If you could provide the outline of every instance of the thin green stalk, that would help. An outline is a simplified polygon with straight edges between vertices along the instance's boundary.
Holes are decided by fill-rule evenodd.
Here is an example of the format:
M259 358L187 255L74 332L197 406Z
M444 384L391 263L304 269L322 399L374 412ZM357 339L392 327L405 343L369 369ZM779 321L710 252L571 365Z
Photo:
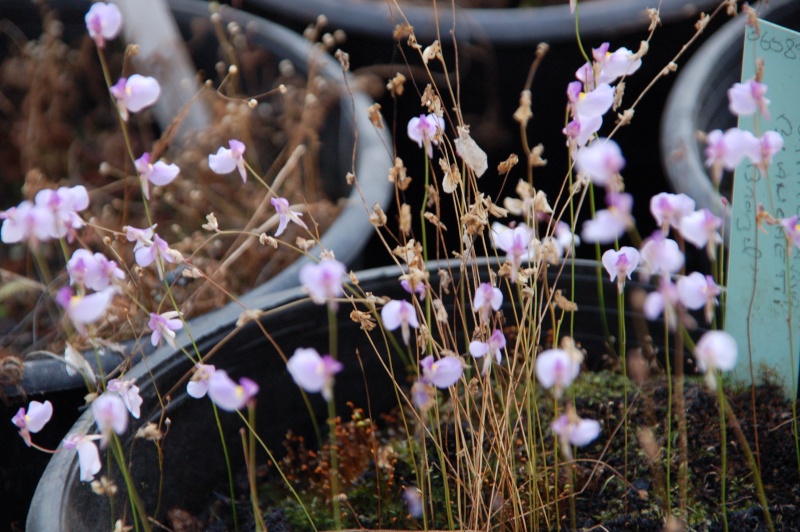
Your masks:
M112 434L110 440L110 446L115 459L124 479L134 515L134 524L137 531L139 530L139 525L136 517L138 517L144 530L148 532L152 531L146 511L139 495L132 477L126 463L123 449L120 440L116 434Z
M233 474L225 437L221 423L218 410L216 405L212 400L212 405L216 423L218 430L221 444L226 465L226 469L228 477L229 491L230 495L234 529L238 532L239 528L237 513L236 508Z
M625 312L624 292L619 289L617 298L618 314L618 330L620 351L619 354L621 362L623 379L623 383L624 411L626 414L624 418L624 473L626 480L628 476L628 439L629 419L627 414L628 410L629 393L628 384L626 353L626 335Z
M725 397L720 373L716 371L716 378L718 397L720 421L721 466L720 478L721 500L721 509L724 531L728 532L727 506L726 495L727 469L727 449L726 428L725 403Z

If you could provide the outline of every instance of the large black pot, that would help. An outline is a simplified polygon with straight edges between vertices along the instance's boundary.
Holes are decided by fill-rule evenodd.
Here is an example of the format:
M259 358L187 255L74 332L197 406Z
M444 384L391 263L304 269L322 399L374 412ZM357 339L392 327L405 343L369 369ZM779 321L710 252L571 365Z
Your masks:
M141 419L133 421L122 438L138 490L147 508L153 512L158 483L158 460L153 443L137 440L134 445L132 435L144 422L158 421L161 411L152 379L162 394L171 394L166 414L171 420L169 436L164 441L164 480L161 513L177 507L193 512L205 506L215 486L220 491L226 481L225 466L210 401L193 399L185 393L185 380L193 362L165 347L149 357L146 366L140 363L127 376L137 379L144 400ZM253 322L239 330L210 361L236 377L246 375L257 381L261 389L258 396L258 431L272 451L279 451L286 430L308 436L312 434L308 412L274 345L278 345L288 357L298 347L313 347L326 352L328 341L326 309L309 302L298 288L271 295L260 302L267 313L259 322L272 338L268 339ZM111 518L108 498L95 495L87 484L81 482L76 453L60 452L53 457L37 489L28 518L27 531L86 531L107 529ZM347 412L345 401L353 401L356 406L366 406L367 396L373 416L397 404L393 385L366 334L348 316L353 307L343 304L338 313L339 356L346 369L337 376L336 397L339 412ZM597 290L597 263L576 260L574 281L579 312L576 322L575 339L588 351L588 366L598 366L607 347ZM201 353L205 353L231 332L241 309L230 307L203 318L193 331ZM357 273L361 290L397 299L408 297L398 283L399 269L394 266ZM241 449L240 421L235 414L221 414L229 449ZM431 266L431 285L438 294L438 268L449 268L456 285L466 277L459 272L459 262ZM629 347L659 345L658 325L653 336L637 339L630 333ZM449 296L443 296L452 322L463 323L453 310L453 298L460 294L458 286L451 286ZM317 394L311 400L321 424L327 415L324 403ZM572 265L566 264L558 286L569 291ZM616 332L618 315L612 303L606 312L609 328ZM93 424L89 411L76 422L73 431L82 431ZM616 284L604 282L605 302L615 302ZM122 479L116 479L119 487L117 513L127 500ZM634 311L626 314L629 332L642 317ZM369 333L380 350L385 343L378 328ZM241 467L240 452L231 452L234 470ZM548 277L552 287L559 268L549 267ZM458 331L460 345L466 350L467 331ZM484 278L487 274L487 262L479 262L476 267ZM628 291L642 285L629 282ZM178 337L181 343L188 342L185 334ZM512 297L506 294L506 305Z
M661 126L661 160L673 189L694 198L699 208L707 208L718 215L722 213L722 195L715 191L708 171L704 164L703 146L697 139L697 131L707 132L717 129L725 130L736 125L736 118L728 109L727 89L741 80L745 19L743 15L727 24L704 43L679 76L668 98ZM762 18L795 30L800 29L800 4L791 0L772 0L759 6L759 13ZM732 179L725 177L720 188L729 201ZM725 236L729 236L730 214L728 209Z
M366 109L372 103L366 95L355 90L352 95L342 90L340 105L329 112L321 136L322 144L320 167L329 198L344 198L344 206L339 216L322 236L322 247L336 250L336 258L355 268L362 259L361 251L374 230L368 222L364 205L387 204L391 189L386 177L392 160L386 147L391 145L390 136L383 130L377 132L368 119ZM4 395L12 399L0 411L0 419L9 420L25 400L50 400L57 406L54 419L37 438L44 446L55 447L77 416L86 389L80 375L68 376L63 363L47 358L26 361L23 379L19 385L3 388ZM28 503L48 459L46 455L27 449L11 424L4 421L0 426L0 493L4 502L0 506L0 526L24 519ZM298 35L265 20L222 6L219 12L225 21L236 21L245 28L253 43L263 46L277 57L291 59L299 71L307 69L309 53L317 59L316 67L336 87L341 87L343 81L340 65L329 56L321 53ZM298 285L298 271L310 258L300 258L269 280L241 298L245 305L258 306L271 293ZM13 21L31 37L38 36L40 29L38 10L31 2L4 0L0 4L0 16ZM68 42L71 34L79 39L86 32L83 18L90 1L54 0L47 3L60 14ZM208 19L208 4L189 0L170 0L170 5L187 40L191 37L193 20ZM351 166L356 128L359 136L354 168L360 184L360 191L346 184L345 177ZM208 72L213 72L214 52L212 48L194 59ZM119 354L110 353L101 358L107 373L123 360ZM130 348L128 352L138 355L153 351L148 340ZM87 358L94 365L96 359L93 354ZM209 47L217 41L209 39Z

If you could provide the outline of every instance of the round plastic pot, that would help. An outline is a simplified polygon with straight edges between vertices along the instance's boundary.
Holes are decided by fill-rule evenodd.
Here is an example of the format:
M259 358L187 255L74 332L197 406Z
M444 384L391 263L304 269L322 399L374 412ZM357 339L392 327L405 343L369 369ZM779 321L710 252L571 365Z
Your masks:
M331 89L341 96L339 105L329 110L320 138L323 145L319 166L326 193L334 200L339 199L343 210L321 238L323 248L335 250L337 258L350 267L357 267L362 258L362 250L374 230L367 220L365 205L387 204L392 190L386 176L392 160L386 146L392 146L387 130L376 130L370 122L366 110L372 103L368 96L356 90L345 91L340 64L296 34L261 18L223 6L218 10L224 21L236 21L245 29L250 40L280 58L289 58L300 72L306 70L310 56L314 58L316 71L331 81ZM56 445L74 421L86 390L81 375L68 376L63 363L49 358L26 360L22 382L3 388L4 395L13 399L0 409L0 419L10 420L24 400L50 400L55 403L58 414L41 435L43 445ZM47 456L27 449L11 423L3 422L0 426L0 487L4 502L0 507L0 525L22 519L39 476L46 466ZM303 257L284 267L271 279L240 298L244 304L252 307L254 301L263 301L269 294L297 285L299 268L311 259ZM2 17L15 23L32 39L40 33L38 9L31 1L1 0L0 7ZM65 40L86 34L84 16L90 5L89 1L53 0L48 3L59 15L64 24ZM209 19L208 4L202 1L170 0L169 4L185 37L191 38L193 21ZM197 64L212 73L216 40L210 39L205 53L201 52ZM347 185L345 178L353 161L353 145L357 129L358 143L355 155L355 169L360 189ZM148 337L138 345L129 345L126 353L137 358L153 351ZM108 373L123 360L122 355L111 352L98 359ZM96 368L97 359L92 352L86 359ZM318 255L319 249L310 252Z
M730 21L705 42L694 55L678 78L669 95L661 125L661 159L671 186L677 192L687 194L695 200L698 208L706 208L718 215L722 213L722 196L715 191L707 169L704 165L704 147L697 139L697 131L707 132L717 129L725 130L736 125L736 117L731 114L728 108L727 90L741 79L745 16L741 14L737 19ZM772 0L767 4L760 4L760 17L792 29L800 29L800 3L790 0ZM727 210L725 238L730 234L730 210ZM729 183L723 180L723 189L730 189Z
M149 513L160 507L159 520L173 507L196 513L207 504L213 491L225 491L227 476L217 427L209 398L193 399L184 390L194 362L164 347L148 357L147 364L140 363L126 376L137 379L143 401L140 420L132 419L127 431L121 438L137 490ZM249 376L261 386L257 399L257 431L271 450L280 456L282 440L289 429L314 441L309 412L276 347L289 357L299 347L328 351L327 308L310 303L299 288L264 297L262 308L266 311L259 324L251 323L231 334L240 309L228 308L215 312L193 331L200 353L206 353L226 339L209 362L227 370L232 377ZM28 516L27 531L79 531L106 530L112 519L108 498L94 494L88 484L81 481L76 452L62 451L54 455L38 487ZM336 318L339 357L345 368L336 378L335 394L338 414L348 413L347 401L364 408L368 406L373 417L398 404L393 382L385 368L390 363L387 353L377 354L372 342L382 350L386 343L379 327L366 334L349 316L353 306L342 303ZM576 316L574 337L589 354L587 364L596 366L607 349L597 285L597 263L576 260L574 281L579 312ZM377 296L408 299L408 295L399 285L400 268L393 266L357 273L360 288ZM162 414L171 419L169 433L163 441L163 477L160 476L158 455L154 443L131 437L147 421L158 422ZM236 414L221 412L220 417L234 472L242 470L240 420ZM462 323L451 300L459 295L459 261L431 267L431 283L435 293L439 293L437 270L449 268L454 284L443 300L452 322ZM617 331L616 284L603 283L608 328ZM324 426L327 412L324 402L317 393L309 398L320 426ZM112 474L120 490L115 499L117 517L128 502L125 485L118 474ZM660 342L657 324L652 339L646 334L638 341L630 331L629 348ZM94 425L89 411L77 421L72 432L81 432ZM572 264L566 264L557 287L569 290ZM626 314L628 330L633 332L643 318L632 312ZM463 353L470 339L469 332L455 329ZM392 356L392 363L402 384L402 363ZM552 287L558 269L553 266L547 272ZM488 275L485 261L476 265L483 278ZM163 410L155 390L168 399ZM185 333L177 339L184 344L188 343ZM542 337L551 325L545 320ZM628 291L639 285L630 281ZM100 474L109 475L106 466ZM160 506L157 499L161 485Z

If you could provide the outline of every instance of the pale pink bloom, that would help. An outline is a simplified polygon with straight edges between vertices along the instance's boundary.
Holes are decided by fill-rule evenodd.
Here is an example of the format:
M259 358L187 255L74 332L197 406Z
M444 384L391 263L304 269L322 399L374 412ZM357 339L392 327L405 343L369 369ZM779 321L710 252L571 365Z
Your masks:
M158 346L163 338L172 349L178 348L175 342L176 335L175 331L179 330L183 327L183 323L180 318L180 312L172 310L161 314L150 313L150 317L148 327L153 331L151 337L151 345Z
M558 436L561 443L562 451L567 459L571 459L572 456L570 446L573 445L578 447L587 445L596 439L602 430L599 421L588 419L580 419L573 411L572 415L563 414L551 423L551 430Z
M178 175L180 171L179 167L174 164L168 164L161 160L157 161L154 165L150 163L151 157L149 152L145 152L140 158L135 161L135 166L139 174L143 193L146 199L150 200L149 189L149 183L158 186L164 186L172 182Z
M118 394L122 400L125 406L132 416L137 419L140 417L140 408L143 402L139 393L139 389L134 380L113 379L108 382L106 390Z
M134 254L137 264L143 268L155 263L160 279L163 279L164 262L169 263L174 263L183 259L182 255L176 250L171 249L167 243L159 235L154 233L152 236L152 245L142 245L137 248L138 244L134 248Z
M473 302L473 306L476 312L480 315L482 320L488 320L492 310L497 311L501 308L503 301L503 295L499 288L494 287L489 283L481 283L475 291Z
M610 249L605 252L602 257L602 262L610 276L611 281L617 281L619 293L623 290L626 278L630 279L632 273L638 265L640 257L639 253L634 247L624 246L617 251Z
M554 228L554 236L559 247L565 256L570 256L574 247L580 246L580 237L574 234L571 229L570 225L563 221L559 221Z
M700 339L697 343L694 352L697 369L706 374L706 381L710 389L716 389L715 370L726 371L734 369L736 363L738 352L738 348L735 340L729 333L722 331L707 331Z
M731 113L737 116L748 116L759 112L765 120L770 120L770 115L767 108L770 102L765 96L767 89L766 85L752 79L742 83L736 83L728 91L729 105L729 109Z
M648 274L670 274L677 273L682 267L684 263L684 256L677 242L671 239L665 237L661 231L656 231L651 237L646 240L641 251L641 258Z
M609 85L604 83L599 85L594 89L590 91L584 91L581 82L572 82L568 85L567 94L570 104L571 118L576 118L582 122L587 119L593 117L602 117L611 107L613 103L615 89Z
M713 214L707 209L702 209L691 213L682 217L678 225L679 230L684 239L698 248L706 248L711 259L715 257L716 254L715 247L722 242L722 238L718 231L722 224L722 220Z
M598 138L588 146L580 150L577 154L575 162L575 166L578 172L585 174L591 179L594 184L601 186L606 186L610 184L612 180L625 166L625 160L617 143L610 139Z
M403 494L403 499L407 506L408 512L412 517L417 518L421 517L423 513L423 505L420 491L416 488L412 487L405 487Z
M308 263L301 268L299 278L302 285L309 294L310 298L317 304L327 304L331 309L335 309L339 306L335 300L343 295L343 287L346 271L345 265L334 259L326 258L317 263Z
M423 373L421 380L425 382L433 385L440 389L444 389L456 384L463 374L463 366L461 361L458 357L452 356L445 356L435 361L433 355L427 355L420 363Z
M481 358L488 354L492 355L485 358L481 373L486 374L491 366L493 356L497 363L500 364L502 360L502 350L506 345L506 340L501 330L494 329L488 342L484 342L476 340L470 342L469 347L469 353L476 358Z
M216 370L215 365L210 365L198 363L190 381L187 385L187 392L190 396L198 399L205 396L209 387L209 380Z
M800 223L797 215L793 215L792 217L781 219L780 222L785 229L787 240L792 243L800 249Z
M78 453L80 473L80 480L84 482L91 482L102 467L98 449L95 442L101 436L94 436L75 434L71 434L63 440L63 449L68 450L75 449Z
M74 251L66 266L67 271L70 277L70 284L77 284L92 290L99 291L103 290L110 286L115 280L124 280L125 276L124 271L120 269L115 261L108 260L102 253L98 253L92 254L90 251L80 248Z
M330 402L333 398L334 375L344 369L342 364L329 355L320 356L314 348L298 348L287 363L287 369L297 385L307 392L312 393L321 392L324 399Z
M712 276L702 274L698 272L694 272L677 280L677 289L681 303L687 308L692 310L705 309L705 318L708 323L712 323L714 310L718 303L717 296L722 292L715 282Z
M602 116L598 115L594 116L573 118L561 132L569 139L567 144L570 148L570 152L574 158L578 148L584 147L594 134L599 130L602 125Z
M113 86L110 89L111 94L116 98L119 112L122 119L127 122L129 116L129 112L135 113L154 104L160 95L160 85L156 79L148 76L142 76L138 74L134 74L127 78L122 78Z
M110 392L105 392L95 399L92 403L92 414L96 424L103 437L101 441L101 446L105 446L112 431L119 435L123 434L127 430L128 422L128 410L123 400L118 394Z
M408 279L402 279L400 282L401 287L410 294L416 294L420 301L424 301L426 297L427 289L426 284L419 280L413 288L410 282Z
M676 286L669 277L663 276L659 278L659 286L657 291L650 292L645 299L643 305L643 313L648 320L656 320L663 312L665 320L671 329L674 330L677 324L677 316L676 309L679 302L679 298L678 291Z
M281 235L285 230L289 222L291 221L303 228L307 228L306 224L300 219L301 212L290 210L290 206L288 200L284 198L279 197L277 198L272 198L271 203L279 216L279 225L274 236L277 237Z
M761 142L752 133L736 128L731 128L724 133L720 130L714 130L707 134L706 139L707 145L705 151L705 165L712 169L712 178L715 184L719 184L723 170L733 171L746 156L755 157L761 152Z
M535 373L540 384L547 389L553 388L555 396L560 398L564 389L570 385L578 375L580 371L580 363L571 356L567 351L560 349L548 349L540 353L536 356L535 367Z
M652 197L650 203L650 210L657 224L661 227L665 234L668 232L670 226L678 229L681 218L693 212L695 208L695 201L685 194L675 194L663 192Z
M122 25L122 16L120 11L116 5L102 2L98 2L93 4L85 16L85 22L89 35L95 41L97 48L105 48L106 42L115 39L121 31Z
M240 409L247 405L254 396L258 393L259 389L258 385L250 379L245 377L241 378L238 385L231 379L224 370L217 370L209 377L207 394L217 407L227 411L235 411Z
M633 220L631 213L633 202L632 195L625 193L607 193L605 199L608 209L596 211L594 219L585 221L582 230L581 236L586 242L606 244L612 243L622 236L629 227L633 225Z
M641 59L636 57L634 53L625 47L618 48L614 53L608 52L610 43L606 42L596 49L592 49L593 64L585 63L574 75L589 88L595 84L611 84L621 77L635 73L640 67L642 63Z
M410 139L418 144L421 149L424 146L429 159L433 157L432 145L438 145L438 136L444 131L445 125L444 119L433 113L411 118L407 127L407 133Z
M52 216L52 224L48 229L52 238L61 238L66 237L71 243L76 231L86 225L78 213L88 208L90 200L85 186L79 185L74 187L61 187L56 190L46 189L39 191L34 198L35 205L51 210Z
M246 149L245 144L238 140L232 139L229 142L229 148L220 147L216 154L210 154L208 158L208 164L211 170L218 174L227 174L237 169L244 183L247 179L244 155Z
M21 407L11 421L19 429L19 433L25 442L27 446L31 447L31 433L37 433L43 428L52 417L53 409L52 403L48 400L43 403L36 401L31 401L28 406L27 410L23 407Z
M411 398L414 405L419 409L424 412L430 409L434 404L436 391L432 384L422 379L415 381L411 388Z
M525 224L520 224L512 229L497 223L492 225L492 234L494 246L507 253L506 260L510 261L512 266L510 278L512 282L516 281L517 273L523 260L529 258L534 238L532 229Z
M69 287L65 287L59 290L55 298L56 302L64 308L68 316L79 331L85 331L87 325L97 322L105 316L114 297L118 290L115 286L110 286L104 290L86 295L75 295Z
M17 206L1 212L0 217L3 221L0 238L6 244L29 241L33 244L51 239L52 230L55 226L55 219L52 211L26 200L22 202Z
M141 229L130 226L124 226L122 231L125 231L127 240L130 242L136 242L134 246L134 252L145 246L153 246L153 240L154 231L158 224L154 224L152 227Z
M419 324L414 306L404 300L391 300L381 309L381 316L384 326L387 330L392 331L401 328L402 338L407 346L410 340L410 327L418 328Z
M758 149L753 154L749 154L752 161L758 168L765 172L771 163L774 155L781 151L784 144L783 137L777 131L766 131L758 141Z

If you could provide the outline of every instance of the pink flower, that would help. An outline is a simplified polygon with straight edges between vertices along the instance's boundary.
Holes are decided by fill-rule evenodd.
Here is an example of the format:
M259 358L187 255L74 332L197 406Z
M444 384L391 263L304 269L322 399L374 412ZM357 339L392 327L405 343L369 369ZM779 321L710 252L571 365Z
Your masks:
M580 371L580 363L573 358L567 351L560 349L548 349L540 353L536 356L535 367L535 373L540 384L547 389L553 388L555 396L560 398L565 388L569 386L578 375Z
M160 314L150 313L150 317L148 327L153 331L151 337L151 345L158 346L163 338L172 349L178 348L175 342L176 335L175 331L180 330L183 326L183 322L179 319L180 313L174 310Z
M722 176L722 170L733 171L747 154L753 157L760 152L760 142L752 133L736 128L731 128L724 133L720 130L711 131L706 135L705 165L712 169L712 179L718 186Z
M575 157L578 148L584 147L594 134L599 130L602 125L602 116L596 116L573 118L561 132L567 137L571 155Z
M606 244L611 243L620 238L633 223L631 215L633 200L632 195L625 193L607 193L605 200L609 208L597 211L594 218L585 222L582 229L581 237L588 242Z
M343 295L343 284L346 273L345 265L340 262L330 258L326 258L317 263L308 263L301 268L299 276L301 284L309 294L310 298L317 304L327 304L332 309L337 308L338 304L335 300Z
M497 311L501 308L503 301L503 295L499 288L494 287L489 283L481 283L476 289L473 301L473 307L483 320L488 320L492 310Z
M61 187L56 190L46 189L39 191L33 200L37 206L49 209L52 214L52 224L48 228L50 237L58 239L65 237L71 242L78 229L86 225L78 213L88 208L89 204L88 192L84 186L79 185L71 188Z
M343 369L343 365L329 355L320 356L314 348L303 349L301 348L296 350L294 354L287 362L287 369L298 386L307 392L312 393L321 392L324 399L330 402L333 398L333 391L334 375Z
M89 34L98 48L105 48L106 41L115 39L119 34L122 27L122 16L116 5L102 2L98 2L93 4L85 16L85 23Z
M429 355L420 362L423 373L421 380L425 383L431 384L441 389L444 389L456 384L463 374L463 366L461 361L458 357L452 356L446 356L434 361L433 355Z
M124 280L126 274L117 265L115 261L108 260L101 252L93 254L85 249L79 247L73 254L66 266L67 271L70 277L70 284L76 284L92 290L100 291L106 289L116 280Z
M670 226L678 229L681 218L693 212L695 208L695 201L685 194L675 194L663 192L652 197L650 203L650 210L657 224L661 227L665 234L668 232Z
M677 280L677 289L680 300L685 307L692 310L696 310L701 308L705 308L705 318L708 323L712 323L714 310L718 303L717 296L722 292L715 282L712 276L702 274L698 272L694 272Z
M144 268L155 263L160 279L163 279L164 262L169 263L174 263L183 259L182 255L178 251L171 249L167 243L157 234L153 233L152 238L152 244L139 246L140 240L134 248L134 254L137 264Z
M116 98L118 110L123 121L128 121L129 112L135 113L154 104L158 99L160 95L160 86L158 82L155 78L135 74L127 78L122 78L113 86L110 89L111 94Z
M599 435L601 431L600 423L596 420L584 419L579 418L571 409L567 414L563 414L551 423L551 430L558 436L561 443L562 452L568 460L572 457L570 446L583 446L587 445L596 439Z
M244 158L245 148L245 144L238 140L232 139L229 142L229 148L220 147L216 154L210 154L208 158L208 163L211 170L216 173L222 175L227 174L238 168L238 170L243 182L246 182L247 176Z
M37 205L29 201L23 201L17 206L1 212L0 217L3 221L0 237L3 243L10 244L29 240L33 244L49 240L55 226L55 219L51 210Z
M409 122L407 128L407 133L410 139L418 144L421 149L424 146L429 159L433 157L432 145L438 145L438 136L444 131L445 125L444 119L433 113L426 115L421 115L418 117L413 117Z
M119 435L123 434L127 430L128 422L128 410L122 398L118 394L110 392L105 392L95 399L92 403L92 415L99 430L103 436L101 442L101 446L105 446L112 431Z
M423 505L420 492L417 488L411 487L406 487L403 492L403 499L407 506L408 512L412 517L417 518L421 517L423 513Z
M72 290L68 286L60 289L55 298L56 302L64 308L68 316L79 331L85 331L87 325L97 322L104 317L114 297L118 290L115 286L110 286L104 290L86 295L81 296L73 294Z
M651 237L646 240L641 251L641 258L643 261L646 269L649 274L663 274L667 275L677 273L682 267L684 263L684 256L678 245L674 240L666 238L661 231L656 231Z
M676 308L679 302L679 297L677 288L670 278L666 276L659 277L659 286L657 291L649 293L645 299L643 306L643 313L648 320L656 320L663 313L667 323L672 331L677 327L677 321Z
M506 260L510 261L512 266L510 279L515 283L517 274L523 260L528 258L532 247L534 238L532 229L528 226L524 224L518 225L512 229L497 223L492 225L492 232L493 242L496 247L507 253Z
M709 257L712 261L716 255L715 247L723 241L718 231L722 224L722 219L714 215L707 209L703 209L691 213L682 217L678 225L679 230L684 239L698 248L706 247Z
M584 91L581 82L572 82L568 85L567 94L572 118L577 120L582 123L586 120L591 118L602 117L612 106L614 99L614 88L605 83L598 85L595 89L588 91Z
M736 83L728 91L729 105L729 109L731 113L737 116L748 116L759 112L765 120L770 120L770 116L767 107L771 101L765 97L767 90L766 85L752 79L742 83Z
M210 365L198 363L190 381L187 385L187 392L190 396L198 399L205 396L209 387L209 380L216 370L215 365Z
M106 391L118 394L122 400L125 406L132 416L137 419L140 417L140 408L143 402L139 393L139 389L134 380L113 379L108 382Z
M409 279L401 279L400 284L403 289L410 294L416 294L420 301L424 301L427 293L427 288L425 282L419 281L416 284L413 288Z
M247 405L250 400L258 393L259 389L258 385L253 381L245 377L241 378L238 385L231 379L224 370L216 370L210 377L208 383L208 395L217 407L227 411L235 411L240 409Z
M140 158L135 161L135 166L139 174L143 193L146 199L150 200L149 189L149 183L159 186L164 186L172 182L178 175L180 171L179 167L174 164L168 164L161 160L152 165L150 162L151 157L149 152L145 152Z
M381 309L381 318L386 329L392 331L401 328L402 336L405 344L408 345L410 340L410 327L418 328L419 324L414 306L404 300L391 300Z
M497 363L500 364L502 360L502 350L506 345L506 340L501 330L494 329L488 342L484 342L476 340L469 343L469 351L472 356L476 358L481 358L488 354L492 355L485 357L481 374L486 374L491 366L493 356Z
M100 461L99 452L95 442L101 436L93 436L72 434L63 440L63 449L70 450L75 449L78 453L80 472L80 480L84 482L91 482L102 467L102 462Z
M752 154L748 154L755 165L765 173L772 161L774 155L781 151L784 144L783 137L775 131L766 131L758 141L758 149Z
M634 247L624 246L618 251L610 249L605 252L602 257L602 262L609 274L612 282L617 280L618 288L620 294L624 288L625 278L630 279L632 273L639 263L640 254Z
M780 220L781 225L784 227L787 240L792 243L800 249L800 225L797 214L792 216L792 217Z
M52 403L48 401L41 403L37 401L31 401L28 406L27 410L23 407L18 410L17 414L13 417L11 421L19 430L20 435L29 447L32 445L30 433L37 433L43 428L52 417L53 409Z
M580 238L572 232L570 225L562 221L559 221L554 228L554 236L559 247L565 256L569 256L572 254L573 248L580 245Z
M575 74L576 78L588 86L593 86L595 82L599 84L608 84L613 83L621 77L635 73L640 67L642 63L641 58L636 58L635 54L625 47L618 48L614 53L609 52L609 43L605 42L598 49L592 49L593 64L585 63Z
M290 206L287 199L278 197L280 198L272 198L271 203L279 216L279 225L274 236L278 237L284 232L290 221L304 228L307 228L306 224L299 218L303 214L299 212L290 210Z
M707 331L700 339L697 343L694 352L697 369L706 374L706 381L710 389L716 389L715 370L726 371L731 370L735 367L738 351L737 345L735 340L729 333L722 331Z

